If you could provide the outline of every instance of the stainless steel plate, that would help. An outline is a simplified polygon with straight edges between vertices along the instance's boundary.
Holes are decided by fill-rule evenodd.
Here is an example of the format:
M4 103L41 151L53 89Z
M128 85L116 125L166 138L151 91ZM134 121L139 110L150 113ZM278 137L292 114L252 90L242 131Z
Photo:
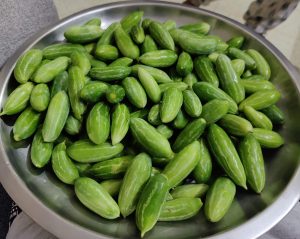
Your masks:
M25 44L8 61L1 72L1 91L0 100L1 106L15 84L11 74L17 58L25 51L33 47L42 48L54 42L63 40L63 32L70 25L80 24L93 17L100 17L105 28L112 22L120 20L124 15L136 10L143 10L146 16L162 21L173 19L180 25L201 20L207 21L213 28L212 33L227 39L235 35L244 35L247 39L247 46L261 51L270 63L272 71L272 79L282 94L280 105L286 116L286 124L279 130L287 143L280 149L266 152L265 162L267 174L266 187L261 195L239 190L237 198L226 217L218 223L214 224L208 223L201 214L188 221L168 223L160 223L145 237L150 238L208 238L244 239L257 237L267 231L288 213L299 198L300 178L299 162L300 158L300 123L300 113L299 78L293 67L283 55L265 39L238 23L223 16L210 12L180 5L162 2L124 2L100 6L74 15L39 33ZM3 117L0 123L0 179L7 191L23 210L31 216L35 221L60 238L131 238L140 238L135 226L133 218L110 221L95 215L81 205L74 196L73 187L65 185L56 179L50 170L38 170L31 165L28 153L29 141L19 142L14 142L11 137L11 127L14 121L14 117Z

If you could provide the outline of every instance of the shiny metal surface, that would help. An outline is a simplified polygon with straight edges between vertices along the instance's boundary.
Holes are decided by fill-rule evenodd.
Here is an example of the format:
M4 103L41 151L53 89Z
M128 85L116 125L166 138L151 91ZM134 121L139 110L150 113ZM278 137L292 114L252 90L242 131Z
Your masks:
M212 33L217 34L227 39L234 35L244 35L247 39L247 47L252 47L261 51L271 64L272 74L272 79L282 94L280 105L286 116L286 124L279 130L287 143L278 150L266 152L265 162L267 174L266 187L261 195L239 190L237 198L225 218L218 223L214 224L208 223L201 214L192 219L182 222L160 223L145 237L150 239L183 238L240 239L255 238L267 231L288 213L300 197L300 170L299 166L300 158L300 112L299 77L293 67L283 55L265 39L239 23L217 14L202 10L164 2L137 2L124 2L100 6L74 15L39 33L17 50L14 56L9 59L2 70L0 77L0 100L1 106L15 84L11 76L13 68L18 57L25 51L32 47L41 48L51 43L63 40L63 33L67 26L81 23L92 17L101 17L104 27L108 26L111 22L119 20L123 16L134 10L143 10L146 17L151 17L161 21L168 19L176 20L179 25L203 19L212 25ZM0 122L0 179L6 190L25 212L46 229L60 238L72 239L77 238L140 238L135 226L133 218L110 221L95 215L80 205L74 195L73 188L65 185L56 179L50 169L44 171L34 168L31 164L28 154L29 141L17 143L12 140L11 133L14 117L4 117Z

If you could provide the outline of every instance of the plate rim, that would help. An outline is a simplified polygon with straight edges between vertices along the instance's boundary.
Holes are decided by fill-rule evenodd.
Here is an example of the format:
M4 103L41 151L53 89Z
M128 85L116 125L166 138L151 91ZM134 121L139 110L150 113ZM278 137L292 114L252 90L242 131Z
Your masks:
M3 67L0 74L0 86L1 90L0 99L2 105L4 90L8 82L16 61L18 57L48 34L54 31L64 25L88 13L102 11L106 9L134 6L143 6L152 5L172 7L189 11L203 15L208 15L229 24L233 25L254 38L267 48L277 59L289 74L298 91L298 96L300 91L300 83L296 80L299 76L295 68L281 52L271 43L262 36L258 34L246 26L234 20L220 14L207 10L170 2L158 1L124 1L100 5L80 11L71 15L52 24L39 31L27 40L16 51L6 62ZM26 213L36 222L44 228L60 238L78 238L79 235L91 238L100 238L107 239L112 237L103 235L69 220L61 216L44 205L29 189L23 181L17 174L10 163L8 157L5 153L3 142L4 141L0 140L0 180L7 192ZM261 235L270 229L275 225L294 207L300 196L298 185L300 185L300 168L298 164L298 168L294 173L286 187L278 196L271 205L258 214L254 216L249 220L235 227L204 238L209 239L219 239L224 238L239 239L242 234L244 238L255 238ZM24 192L21 197L18 196L20 191ZM34 206L40 210L32 210ZM68 235L64 234L67 230ZM63 222L64 228L61 227Z

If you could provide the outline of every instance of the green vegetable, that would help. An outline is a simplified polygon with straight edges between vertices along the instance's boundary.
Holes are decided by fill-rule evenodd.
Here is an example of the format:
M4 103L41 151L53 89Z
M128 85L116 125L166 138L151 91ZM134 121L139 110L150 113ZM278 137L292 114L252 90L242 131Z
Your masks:
M80 91L80 98L87 102L94 103L99 102L101 98L105 95L109 87L109 85L103 82L91 81L83 86L83 87Z
M157 103L160 101L161 97L161 91L157 83L152 75L146 70L140 67L138 70L138 73L139 79L149 98L150 98L152 102Z
M282 96L271 81L271 70L263 52L243 47L245 36L233 36L227 41L217 35L207 35L212 27L204 21L191 22L177 28L175 21L161 18L162 22L147 18L143 19L144 12L137 8L119 21L101 26L101 18L86 19L78 26L69 25L64 34L66 39L41 49L31 49L20 56L13 71L16 82L8 84L7 98L0 115L7 115L3 120L17 119L12 129L13 138L17 141L24 139L31 140L30 157L32 164L40 170L49 169L47 165L51 159L53 172L60 181L75 189L75 195L84 206L105 219L131 216L135 211L135 220L142 237L156 225L157 221L178 221L188 219L198 214L203 204L201 198L206 194L204 213L209 222L218 222L225 216L234 199L237 185L245 188L250 187L255 193L261 193L265 185L266 177L262 148L277 148L284 144L283 136L272 130L273 125L284 124L284 114L276 105ZM8 115L20 114L12 118Z
M261 148L259 143L252 134L248 134L242 141L239 146L239 153L245 170L247 181L247 182L250 186L256 193L260 193L263 189L265 184L265 173L264 162Z
M35 167L39 168L43 168L49 161L52 155L53 143L50 143L44 142L42 135L41 129L39 129L35 134L34 138L33 139L30 151L31 161Z
M228 95L232 97L233 100L237 103L241 102L245 97L245 91L243 87L240 82L239 78L234 69L232 66L230 59L225 55L224 54L220 54L216 62L216 67L219 77L221 87Z
M213 184L209 189L208 194L207 192L204 208L205 215L208 220L212 222L217 222L221 220L226 214L230 207L234 199L236 192L236 188L233 182L229 179L224 177L219 177Z
M82 125L82 122L76 119L74 116L70 115L69 115L67 119L65 124L64 129L68 134L72 135L76 135L80 133Z
M207 191L209 187L208 185L204 184L185 184L187 185L183 185L175 187L171 192L171 194L174 199L179 198L199 198L203 196Z
M36 70L40 65L42 61L43 54L41 50L37 49L31 49L23 54L18 60L15 67L14 72L14 76L17 81L22 84L26 83L29 80Z
M276 132L270 130L257 128L254 128L253 131L253 136L255 137L262 147L263 148L277 148L283 145L284 143L284 139Z
M165 83L172 82L172 81L168 75L163 71L159 69L152 67L138 64L131 67L132 71L132 75L133 74L136 76L138 76L138 69L141 68L145 69L147 72L151 74L154 79L155 79L157 83Z
M177 70L178 74L184 77L185 76L192 72L193 68L193 62L191 57L188 53L184 52L183 52L179 55L176 67L176 72Z
M145 119L148 114L149 110L145 109L141 109L143 110L140 110L133 112L130 114L130 118L141 118Z
M272 130L273 126L271 120L264 114L258 111L257 111L250 106L245 106L244 109L244 113L247 119L248 118L250 120L254 127L261 128L265 129Z
M211 176L212 172L212 159L209 151L205 142L203 138L202 138L199 140L200 144L200 159L198 163L193 171L193 176L195 179L197 183L204 183L208 182Z
M262 112L271 120L273 124L283 124L285 120L285 118L284 113L275 105L273 105L267 108L263 109L262 108Z
M100 102L100 103L95 104L88 115L86 123L86 129L89 139L94 143L100 145L104 143L108 138L110 133L110 117L109 110L110 112L109 106L108 106L104 103Z
M86 53L79 51L74 51L70 56L72 64L72 65L77 66L81 69L84 75L87 75L89 72L91 68L91 64L89 59Z
M130 119L130 113L128 107L124 104L118 104L115 108L112 114L111 133L111 140L113 145L115 145L121 142L126 135L129 129Z
M168 139L171 138L173 134L173 130L169 127L167 125L161 124L156 128L158 132Z
M243 51L237 48L231 47L228 50L228 55L235 59L240 59L244 61L247 68L248 69L252 70L256 68L256 63L252 57Z
M177 154L175 156L166 166L163 171L162 174L164 174L168 179L169 188L172 188L176 186L181 182L193 171L200 159L200 145L198 141L194 141L194 142L186 146Z
M123 156L119 157L99 162L93 165L88 171L89 174L96 178L103 179L107 179L118 178L122 176L126 171L129 166L132 162L133 157L131 156Z
M40 84L35 85L31 93L30 99L30 103L33 109L39 112L45 111L47 108L50 101L50 92L48 86L45 84L42 83Z
M119 25L119 23L115 23L117 22L113 23L106 28L108 29L105 29L98 42L97 43L96 47L98 47L100 45L109 45L113 43L114 33L116 29Z
M196 94L192 91L190 90L186 90L182 92L183 96L183 102L184 108L187 114L192 117L198 117L201 115L202 109L202 105L200 100Z
M53 44L48 46L43 49L43 58L51 60L55 59L59 57L65 56L66 57L70 57L71 54L75 51L80 51L84 52L86 51L84 47L82 45L69 43L56 43L58 44Z
M145 35L144 30L141 26L136 25L132 27L131 32L131 36L133 40L136 44L140 44L144 42L145 38Z
M218 87L219 85L219 80L217 76L212 63L209 58L205 57L197 57L196 59L195 57L194 64L195 70L197 74L198 77L203 81L210 83L215 86Z
M114 219L120 217L120 212L119 208L117 204L107 191L106 191L104 187L99 184L94 180L86 177L81 177L83 178L78 178L75 182L75 193L80 202L92 211L104 218L110 219Z
M123 87L118 85L110 85L106 91L106 100L110 103L115 104L120 102L124 99L125 95L125 91Z
M183 96L181 91L176 88L172 88L174 87L168 89L164 92L160 110L160 116L163 123L167 123L170 122L175 119L183 103Z
M153 21L149 24L149 30L150 34L152 37L159 45L162 49L166 49L174 51L175 49L175 45L173 39L170 34L159 22Z
M228 101L224 100L214 99L205 104L202 109L201 117L206 120L207 124L211 124L216 122L222 118L226 115L229 109L229 106Z
M245 78L244 79L256 81L257 80L262 80L260 81L265 80L267 80L265 76L257 74L253 74Z
M240 59L233 59L235 60L231 60L231 62L232 66L236 73L238 77L242 77L241 76L243 73L245 69L245 61Z
M115 46L109 45L98 45L95 50L95 54L96 58L97 58L103 61L109 61L116 60L118 58L119 54L118 50Z
M208 33L210 30L210 25L208 23L204 22L199 22L197 23L187 24L180 27L180 29L182 29L195 33L199 35L204 35L208 34Z
M186 37L186 35L185 34L181 34L180 36L179 34L179 44L182 49L187 52L191 54L209 54L215 51L217 47L217 40L210 38L199 36L194 36Z
M139 57L140 53L139 48L134 44L129 35L120 25L115 29L114 33L116 44L123 56L133 59L137 59Z
M149 26L152 21L152 20L148 18L144 18L141 25L142 25L142 26L145 31L148 30Z
M164 28L168 31L170 31L172 29L176 28L176 22L172 20L168 20L166 21L162 24Z
M66 70L70 62L70 58L62 56L63 57L59 57L39 67L35 74L33 81L37 83L47 83L51 81L58 75L62 72Z
M173 122L173 126L177 129L181 129L185 127L188 123L189 122L189 118L186 115L182 110L180 110L177 115Z
M112 197L117 196L121 187L122 181L124 180L120 179L107 179L109 180L102 181L100 184Z
M132 104L136 107L139 108L143 108L146 106L147 102L147 97L146 93L144 89L138 81L133 77L126 77L122 82L122 86L124 87L126 96L130 102Z
M175 152L177 152L181 150L186 146L196 140L200 138L204 131L206 126L206 121L202 118L198 118L188 123L185 127L179 134L176 139L173 145L173 148Z
M103 31L99 26L95 25L84 25L82 26L72 26L67 29L64 34L65 37L69 42L74 43L87 43L95 41L100 38L100 37L103 33Z
M150 179L142 191L141 196L138 202L136 212L136 222L137 226L141 232L141 237L145 236L145 233L151 230L155 225L158 220L168 193L168 181L165 176L161 174L157 174L150 178Z
M83 24L86 25L94 25L100 27L101 25L101 19L99 18L93 18L91 19L85 23Z
M55 94L59 92L60 91L68 91L68 73L65 71L56 76L52 82L50 97L53 98Z
M160 117L160 105L158 104L156 105L154 105L150 110L148 114L148 122L155 126L163 124L162 123Z
M75 66L73 66L69 69L68 88L68 92L71 108L75 118L81 121L82 120L82 116L86 110L86 105L81 101L80 97L80 93L84 86L86 82L86 80L82 71L79 67Z
M139 24L144 14L144 12L142 11L137 11L133 12L123 18L122 19L120 22L125 32L129 33L133 27Z
M275 88L275 87L270 81L262 80L258 80L244 79L240 81L242 82L241 83L245 89L245 92L249 94L255 93L255 92L263 90L274 90Z
M207 136L210 149L212 153L217 160L219 164L230 178L238 185L246 189L247 189L246 182L246 178L244 169L237 152L232 142L229 137L222 128L216 125L217 124L212 124L208 129L208 136Z
M163 136L152 126L144 120L140 118L132 118L131 120L130 127L132 134L139 144L141 144L146 151L150 154L155 157L163 157L170 158L174 155L171 149L170 144L167 139Z
M119 143L115 145L112 145L108 143L104 143L100 145L97 145L88 140L78 140L72 144L67 148L67 152L70 157L74 160L81 163L89 163L98 162L110 159L114 157L123 151L124 146L123 145Z
M155 42L151 36L150 35L146 35L143 43L141 47L141 50L142 54L149 52L158 50L158 48Z
M177 55L174 51L168 50L155 50L157 51L153 51L145 53L139 57L139 61L144 64L148 66L157 67L167 67L171 66L175 63L177 59Z
M117 59L116 60L109 64L109 66L113 67L114 66L130 66L132 64L133 60L133 59L126 57L122 57Z
M117 80L121 80L128 76L130 74L131 70L131 68L130 67L122 66L108 66L106 67L95 67L90 70L90 76L95 79L98 80L108 82Z
M257 110L260 110L268 107L273 105L274 104L280 99L281 95L277 90L262 90L257 92L256 92L248 97L240 103L239 108L239 109L243 111L245 106L250 106Z
M232 47L240 49L242 47L245 40L246 39L242 36L235 36L237 37L233 37L227 41L227 44L230 46L228 47Z
M37 128L40 121L41 115L40 113L36 111L31 107L30 106L22 112L17 119L13 127L13 137L15 141L19 141L27 138L34 134Z
M265 58L256 50L252 49L248 49L250 50L246 50L246 53L255 61L256 65L256 72L261 75L265 77L267 81L268 80L269 80L271 76L271 70L269 65Z
M142 192L143 187L151 176L152 166L151 159L146 153L141 153L133 159L131 164L128 168L124 177L122 185L120 191L118 199L118 203L120 208L121 213L125 218L129 215L134 212L140 196L141 190Z
M191 74L186 75L183 80L183 84L184 83L188 85L188 89L192 90L193 89L193 85L197 82L198 82L198 80L195 74L193 73L189 73Z
M53 170L55 174L60 180L66 184L74 184L74 182L78 177L79 179L79 174L78 170L66 153L66 147L65 142L64 142L55 146L53 150L52 157L51 161Z
M60 91L51 99L45 118L42 129L43 138L45 142L53 142L58 138L62 131L65 125L67 118L69 114L70 108L68 96L65 91Z
M159 86L161 90L161 92L164 92L171 88L175 88L181 91L183 91L187 89L188 87L188 85L186 83L182 82L167 82L169 83L164 83L159 85Z
M252 76L252 72L250 70L246 70L242 75L242 78L246 78Z
M198 213L201 208L203 204L200 198L179 198L177 199L166 201L162 209L158 220L161 221L179 221L188 219L194 216Z
M215 64L217 60L217 59L220 54L219 52L212 52L212 53L208 55L209 60Z
M223 100L227 101L229 106L228 112L233 114L237 113L238 109L238 107L234 100L226 93L222 90L216 87L209 83L205 82L198 82L193 85L193 89L196 94L197 94L201 101L202 102L208 102L214 100L214 99Z
M231 135L240 136L245 136L253 131L253 128L250 122L247 120L239 116L228 114L222 117L222 118L219 122L219 124L225 131Z

